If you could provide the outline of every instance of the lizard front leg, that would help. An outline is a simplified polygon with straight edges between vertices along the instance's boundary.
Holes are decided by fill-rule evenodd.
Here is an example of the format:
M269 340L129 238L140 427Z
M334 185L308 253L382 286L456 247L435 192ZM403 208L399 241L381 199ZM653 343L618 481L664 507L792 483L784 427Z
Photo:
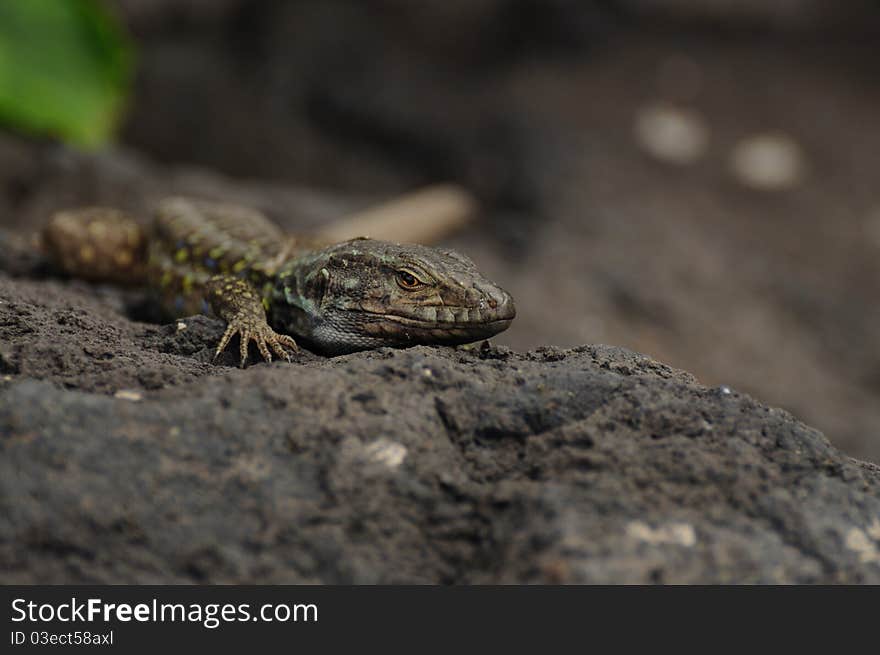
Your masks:
M290 356L285 347L298 352L296 341L290 336L276 333L267 323L265 310L260 297L255 288L246 280L229 275L223 274L210 277L205 286L206 298L215 314L227 322L227 328L218 345L214 355L215 359L226 347L233 335L238 334L240 338L240 366L244 367L247 359L249 342L255 341L261 354L266 361L273 360L269 347L280 357L290 361Z

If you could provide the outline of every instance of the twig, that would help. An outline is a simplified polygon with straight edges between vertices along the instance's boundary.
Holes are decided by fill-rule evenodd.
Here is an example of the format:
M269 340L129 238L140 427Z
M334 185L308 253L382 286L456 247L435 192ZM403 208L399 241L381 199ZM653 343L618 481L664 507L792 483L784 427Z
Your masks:
M431 244L460 229L476 214L478 207L476 199L463 188L452 185L435 185L401 196L388 202L345 217L321 230L318 237L329 242L336 242L358 237L364 237L401 242Z

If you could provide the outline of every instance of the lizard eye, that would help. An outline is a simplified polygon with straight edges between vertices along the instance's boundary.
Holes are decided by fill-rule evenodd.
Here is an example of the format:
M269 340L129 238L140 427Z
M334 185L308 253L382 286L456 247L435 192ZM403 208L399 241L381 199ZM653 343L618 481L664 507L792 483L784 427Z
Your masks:
M397 273L397 281L399 286L407 290L413 290L422 286L421 281L408 271L404 270L399 270Z

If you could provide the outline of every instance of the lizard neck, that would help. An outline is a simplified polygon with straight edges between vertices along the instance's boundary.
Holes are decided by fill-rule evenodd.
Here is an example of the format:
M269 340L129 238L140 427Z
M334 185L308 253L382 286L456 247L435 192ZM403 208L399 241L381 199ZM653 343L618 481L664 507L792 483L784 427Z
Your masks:
M321 251L316 251L302 254L289 259L279 268L271 284L267 284L267 291L264 295L268 309L268 319L273 328L295 335L307 341L319 327L321 319L320 312L321 304L327 288L329 273L325 265L328 256Z
M316 251L306 252L288 260L278 271L268 298L268 321L273 328L284 333L292 334L314 349L327 354L339 354L390 345L387 336L369 328L368 324L373 322L366 291L382 285L374 269L366 266L359 239L353 243L344 242ZM382 307L387 307L388 299L383 298Z

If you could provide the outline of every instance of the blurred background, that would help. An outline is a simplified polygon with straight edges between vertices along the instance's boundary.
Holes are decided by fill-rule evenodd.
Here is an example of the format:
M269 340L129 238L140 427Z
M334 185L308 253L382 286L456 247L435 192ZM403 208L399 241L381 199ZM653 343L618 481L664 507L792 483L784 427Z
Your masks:
M259 206L290 229L304 229L430 182L456 182L478 196L483 209L476 223L449 240L515 296L519 314L512 328L496 340L519 350L600 342L624 346L693 372L705 385L729 385L789 410L855 457L880 460L880 3L873 0L307 0L288 2L262 0L3 0L0 11L0 226L17 233L34 229L57 207L98 202L145 210L157 196L180 191L228 198Z

